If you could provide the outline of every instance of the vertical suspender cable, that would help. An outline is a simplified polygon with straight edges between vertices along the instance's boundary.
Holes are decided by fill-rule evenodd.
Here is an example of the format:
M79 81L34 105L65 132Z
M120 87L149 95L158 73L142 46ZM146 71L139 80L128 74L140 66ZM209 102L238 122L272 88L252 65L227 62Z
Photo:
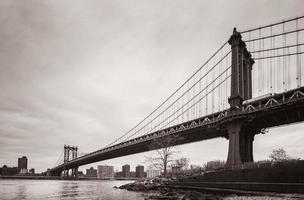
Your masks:
M290 65L290 56L287 56L287 59L288 59L287 62L287 88L288 90L291 89L291 80ZM290 53L290 49L288 46L287 51L287 55Z
M205 109L206 111L205 115L208 115L208 86L207 88L208 84L208 78L209 74L208 76L207 74L205 82L205 87L207 87L205 92L206 94L206 105ZM209 67L209 64L208 65Z
M297 87L300 87L301 85L301 66L300 59L301 55L299 53L299 47L300 49L299 42L299 32L296 32L296 38L297 50L296 48L297 56L296 64L297 68L297 78L296 76L297 83ZM298 18L296 21L296 30L298 30Z
M221 91L222 87L220 84L219 90L219 94L218 99L219 99L218 103L219 107L218 110L220 111L222 109L221 106L222 102L221 99L222 101L222 96ZM222 70L222 60L219 65L219 76L221 74ZM223 56L223 50L221 50L221 59ZM221 76L219 79L219 82L221 82Z
M273 85L273 81L274 77L273 70L273 59L270 59L270 89L271 93L274 93L273 88L274 90ZM275 48L273 46L273 42L274 38L272 36L271 38L271 45L270 43L271 49ZM272 29L272 25L270 28L270 33L271 37L273 34ZM273 50L271 50L271 53L270 53L273 58Z
M183 110L184 100L185 96L184 96L180 99L181 101L180 109L181 108L182 108L181 111L182 114ZM181 115L181 123L184 122L184 115Z
M285 56L282 57L283 61L283 89L284 91L288 90L286 88L286 81L287 83L286 78L287 80L286 75L287 77L286 73L287 75L286 70L286 61ZM283 37L283 47L286 47L286 35L284 34ZM285 34L285 23L282 24L283 30L283 34L284 32ZM286 55L286 48L284 48L283 51L283 55Z
M195 75L193 78L193 86L194 84L193 91L193 96L195 96L196 92L195 87L196 89L195 80ZM197 105L193 106L193 114L192 119L195 119L196 113L196 106ZM193 100L193 105L195 102L195 97Z
M256 96L256 92L257 84L258 83L256 75L257 69L258 60L255 60L255 64L253 65L252 72L252 81L253 79L252 86L252 95L253 97ZM252 41L251 44L251 51L255 51L255 41ZM256 58L256 54L254 53L252 54L253 58ZM249 36L250 40L254 34L250 34Z
M200 101L199 104L199 117L203 116L202 115L201 111L202 101ZM199 92L202 92L201 91L201 81L203 80L200 79L199 83ZM199 73L199 79L200 77L201 78L201 69ZM201 98L201 93L199 95L200 100Z
M179 99L176 103L176 109L174 110L178 110L178 109L179 107ZM177 124L181 123L180 122L180 118L178 116L177 118ZM180 111L177 111L177 117L179 113L179 112ZM177 92L177 97L179 97L179 95Z
M287 62L286 60L287 64L287 69L286 67L287 71L287 89L289 90L291 87L291 80L290 65L290 56L287 56ZM289 55L290 49L288 46L287 51L287 55ZM287 44L286 40L288 39L286 34L285 36L285 40L286 46Z
M223 100L225 101L223 102L226 108L227 103L228 105L228 97L229 99L228 94L228 90L227 92L228 87L228 83L227 79L228 75L228 69L225 74L226 78L225 76L226 80L225 87L225 98ZM228 64L229 60L230 59L226 58L226 65L225 69L229 68L228 67ZM227 99L225 99L226 97Z
M262 95L265 94L265 86L267 90L267 77L265 77L265 74L268 74L266 73L267 71L267 66L264 64L267 62L264 62L264 59L261 59L261 76L262 80L261 89ZM266 49L265 48L265 39L262 39L262 50ZM262 52L263 56L264 58L265 56L265 51Z
M211 111L213 114L214 110L214 104L215 96L214 98L215 93L214 88L214 83L216 82L213 82L212 85L212 93L211 91L212 95L211 93L212 97L211 95L212 101L211 99L212 103L211 101L212 105L212 111ZM216 69L215 67L212 71L212 82L214 79L215 69ZM213 59L213 67L215 65L215 61Z
M258 96L260 95L261 89L261 79L260 81L261 77L261 72L260 74L261 68L261 60L258 60L257 74L258 76ZM260 54L261 48L261 40L259 40L259 51L258 55L259 59L261 56L261 52ZM261 38L261 29L259 29L259 38Z
M276 80L279 78L277 77L276 76L276 72L277 68L276 63L276 59L272 59L273 67L273 91L276 91L277 87L276 89ZM273 48L277 47L276 46L275 37L273 37ZM274 56L276 52L274 49L272 52L272 56Z
M188 121L189 119L189 109L188 111L187 106L185 107L186 111L185 109L186 113L186 119L184 120ZM186 102L188 102L189 98L189 91L188 91L186 96L187 96ZM188 82L187 84L187 90L188 88Z

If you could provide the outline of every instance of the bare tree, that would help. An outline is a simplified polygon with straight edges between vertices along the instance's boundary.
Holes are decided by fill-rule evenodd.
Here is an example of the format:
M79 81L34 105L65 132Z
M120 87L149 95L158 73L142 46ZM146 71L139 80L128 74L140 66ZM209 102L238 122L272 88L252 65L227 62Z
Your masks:
M284 161L285 160L289 160L290 158L287 154L285 150L283 148L280 148L272 150L271 154L269 156L270 160L274 162Z
M148 157L146 158L146 162L150 163L150 167L151 166L162 171L163 171L165 177L167 174L168 165L174 161L174 158L177 152L176 151L175 147L176 143L179 138L179 136L172 135L172 136L164 138L159 138L152 141L149 148L152 150L155 150L157 156L153 157Z

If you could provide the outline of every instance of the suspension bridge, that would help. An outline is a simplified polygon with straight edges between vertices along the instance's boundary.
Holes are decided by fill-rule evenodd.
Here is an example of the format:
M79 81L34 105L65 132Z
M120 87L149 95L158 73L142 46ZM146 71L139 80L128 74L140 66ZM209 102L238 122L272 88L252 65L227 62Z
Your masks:
M264 133L267 128L304 121L304 68L302 63L304 56L304 15L248 30L238 31L235 27L229 39L200 67L176 90L163 102L134 127L117 139L103 148L77 157L77 147L65 146L64 151L63 161L58 160L57 165L47 172L53 176L68 175L69 170L72 170L72 176L77 176L77 171L79 166L95 162L152 150L150 143L158 139L164 140L173 137L177 138L172 146L219 137L223 137L229 139L229 147L226 165L229 167L253 161L253 142L255 134Z

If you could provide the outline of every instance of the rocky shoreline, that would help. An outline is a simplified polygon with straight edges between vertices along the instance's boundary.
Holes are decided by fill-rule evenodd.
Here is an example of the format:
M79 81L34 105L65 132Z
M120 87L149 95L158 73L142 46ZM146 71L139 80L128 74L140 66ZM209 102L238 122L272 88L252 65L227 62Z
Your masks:
M209 193L191 190L175 189L165 186L176 181L178 180L171 178L154 178L152 179L144 179L138 180L134 182L117 187L115 188L121 189L125 189L131 191L144 192L145 199L148 200L165 200L163 199L172 200L203 200L201 199L218 200L223 199L224 194L218 193Z
M143 191L141 192L150 191L160 191L161 188L172 181L171 179L163 178L155 178L151 179L144 179L138 180L134 182L120 186L119 189L125 189L131 191Z
M281 194L277 194L273 193L271 196L262 193L253 195L249 194L245 195L240 195L231 193L216 191L218 192L192 190L171 188L166 186L169 184L178 181L178 180L170 178L155 178L151 179L143 179L114 188L123 189L131 191L142 192L144 193L145 200L165 200L163 199L172 200L206 200L204 199L213 200L219 200L223 199L228 200L239 200L243 199L254 200L265 200L292 199L303 199L296 196L286 194L287 196Z
M171 200L183 200L216 199L221 199L219 195L211 194L207 194L195 191L177 190L166 187L166 183L167 184L174 181L174 180L166 178L155 178L153 179L144 179L136 181L135 182L123 185L117 188L121 189L125 189L131 191L145 192L144 196L146 200L162 200L166 199Z

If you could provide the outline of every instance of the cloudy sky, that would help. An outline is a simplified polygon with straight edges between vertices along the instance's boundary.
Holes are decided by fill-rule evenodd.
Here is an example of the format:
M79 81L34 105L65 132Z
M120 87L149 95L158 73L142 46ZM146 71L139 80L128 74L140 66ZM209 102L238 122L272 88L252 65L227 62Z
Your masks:
M32 0L25 1L11 0L0 0L0 165L16 166L18 157L25 155L29 160L29 168L35 168L39 173L49 167L53 167L62 151L64 144L77 145L82 153L93 151L103 147L124 133L142 119L168 96L223 43L229 38L235 26L243 30L303 14L304 0L237 0L233 1L217 0L208 1L196 0L119 0L90 0L86 1L74 0L50 0L46 1ZM256 160L266 159L273 148L283 147L291 156L304 158L304 143L303 124L271 129L268 134L256 136L254 146L254 156ZM220 159L225 160L227 155L228 141L223 138L179 146L180 156L189 157L192 164L201 164L209 160ZM138 164L143 164L145 153L99 162L114 165L118 170L122 164L129 163L132 169ZM88 166L95 166L100 163L95 163Z

